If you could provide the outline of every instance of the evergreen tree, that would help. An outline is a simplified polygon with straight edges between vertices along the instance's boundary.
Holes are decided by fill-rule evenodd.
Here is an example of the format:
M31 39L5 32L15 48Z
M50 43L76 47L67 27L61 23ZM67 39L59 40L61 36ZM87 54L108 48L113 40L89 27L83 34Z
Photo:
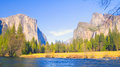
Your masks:
M41 51L41 43L40 41L37 45L37 53L40 53Z
M74 39L72 45L73 45L72 48L75 53L77 50L76 45L77 45L76 41L78 40L76 39Z
M71 42L69 49L70 52L73 52L74 51L73 44Z
M81 38L77 40L77 51L79 51L80 52L83 47L79 47L83 44L83 39Z
M104 51L108 50L107 49L107 41L105 36L104 38L104 43L101 50Z
M2 56L6 56L5 55L8 51L8 38L6 36L0 35L0 53Z
M95 39L91 38L90 40L92 45L92 50L95 51Z
M45 47L45 52L48 53L49 51L49 47L50 49L49 44L47 41Z
M45 48L43 44L41 47L41 53L45 53Z
M31 43L32 53L36 53L37 51L37 42L34 38L33 36Z
M87 49L88 51L92 51L92 45L91 41L87 41L86 45L87 43Z
M87 50L87 45L88 39L84 39L82 50L83 48L83 52L84 50L85 52L89 50Z
M23 35L23 29L21 23L19 23L18 30L17 29L17 34L21 35L22 33Z
M22 51L25 47L25 37L23 32L23 28L22 28L21 24L19 24L16 36L17 40L17 44L20 46L18 51L17 53L16 51L17 55L19 54L20 56L22 53Z
M66 50L65 49L65 45L62 41L62 43L60 43L60 50L58 51L62 52L65 52Z
M119 40L119 33L117 29L117 26L115 24L115 28L114 28L112 33L113 37L113 47L114 49L112 50L118 50L119 48L119 43L120 45Z
M101 51L103 47L104 43L105 45L104 38L104 34L102 33L100 33L99 42L99 51Z
M96 34L95 37L95 45L94 45L95 47L95 51L99 50L98 45L99 47L99 35Z
M111 38L109 39L110 41L110 42L108 46L110 48L107 50L112 50L110 51L115 50L116 50L114 42L114 35L112 31L111 33L111 29L109 29L108 38Z
M60 51L60 41L56 41L55 46L55 52L59 53Z
M111 47L110 38L108 35L106 38L106 49L110 51L112 46Z
M29 41L27 41L26 40L25 45L22 51L23 54L28 54L32 52L32 49Z
M51 42L50 51L51 52L55 52L55 44L54 46L53 42Z

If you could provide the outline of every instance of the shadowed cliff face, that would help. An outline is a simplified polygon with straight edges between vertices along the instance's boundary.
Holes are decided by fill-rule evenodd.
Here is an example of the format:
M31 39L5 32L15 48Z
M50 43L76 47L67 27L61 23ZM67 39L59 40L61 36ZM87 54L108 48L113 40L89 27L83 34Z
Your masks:
M2 29L3 25L2 26L2 21L0 19L0 35L2 33Z
M85 22L87 23L83 22L79 22L78 26L77 27L74 31L73 39L74 37L74 39L81 38L90 40L91 37L94 38L96 34L104 33L104 35L107 35L110 28L111 30L111 32L114 28L116 24L118 31L120 31L120 16L115 16L107 14L105 14L93 13L93 15L91 21L89 23Z
M4 18L0 18L0 19L2 22L3 26L2 31L3 29L2 33L6 28L14 26L12 25L15 24L15 26L16 32L20 23L21 24L23 28L23 32L25 35L27 41L31 41L33 37L39 42L42 42L40 43L45 44L47 40L43 33L38 29L37 24L37 20L29 17L30 16L27 16L23 14L19 14L11 16Z
M40 40L41 44L46 44L46 40L47 42L45 35L38 29L40 28L37 28L38 40Z

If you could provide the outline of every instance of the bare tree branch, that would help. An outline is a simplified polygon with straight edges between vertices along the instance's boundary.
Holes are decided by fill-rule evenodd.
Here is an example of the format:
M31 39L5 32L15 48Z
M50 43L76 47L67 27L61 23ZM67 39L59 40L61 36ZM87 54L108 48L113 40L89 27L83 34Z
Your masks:
M120 1L116 2L117 4L118 5L114 5L114 7L109 10L108 13L114 15L120 15ZM110 5L110 4L115 2L115 0L101 0L101 5L106 8L103 9L106 10ZM112 1L112 2L111 3L111 1Z
M111 2L111 0L101 0L101 5L105 7L104 10L106 10L110 4Z

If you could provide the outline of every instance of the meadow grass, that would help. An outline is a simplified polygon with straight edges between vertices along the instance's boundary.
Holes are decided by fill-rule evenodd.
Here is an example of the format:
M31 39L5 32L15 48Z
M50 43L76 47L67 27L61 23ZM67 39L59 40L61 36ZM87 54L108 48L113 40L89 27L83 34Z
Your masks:
M42 58L40 57L47 58L90 58L95 59L104 58L108 58L108 57L113 59L117 59L115 58L120 57L120 51L96 51L94 52L77 52L63 53L38 53L26 55L22 55L19 57L26 58Z

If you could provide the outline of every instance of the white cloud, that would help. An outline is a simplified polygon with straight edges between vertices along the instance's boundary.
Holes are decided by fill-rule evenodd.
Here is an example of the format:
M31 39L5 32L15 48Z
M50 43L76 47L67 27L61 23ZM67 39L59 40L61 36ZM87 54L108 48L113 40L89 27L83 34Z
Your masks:
M69 33L73 32L73 30L65 30L63 31L58 31L60 32L56 31L51 31L50 33L55 36L62 36Z

